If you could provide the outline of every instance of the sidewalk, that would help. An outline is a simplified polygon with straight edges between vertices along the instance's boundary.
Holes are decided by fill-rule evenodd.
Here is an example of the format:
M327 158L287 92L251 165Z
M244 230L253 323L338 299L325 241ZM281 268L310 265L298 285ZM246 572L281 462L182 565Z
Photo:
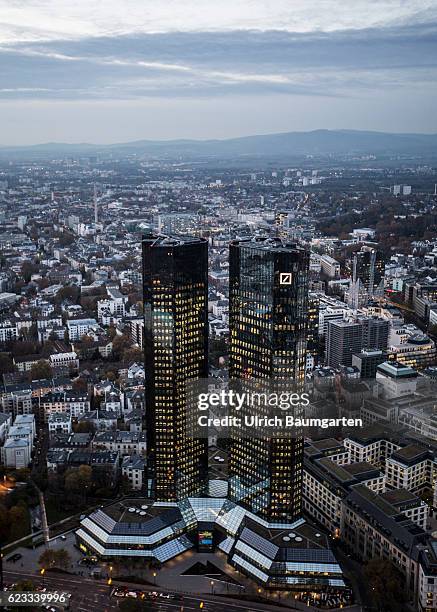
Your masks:
M28 570L26 571L36 572L39 570L38 559L45 549L45 545L41 544L34 548L20 547L16 547L13 552L6 553L3 563L5 570L18 572ZM66 534L66 541L58 537L50 540L49 547L52 550L66 549L70 555L72 566L68 571L75 572L83 571L85 576L89 576L89 571L83 566L78 566L77 561L83 557L80 551L74 546L75 542L75 537L73 532ZM8 557L16 553L21 554L22 558L18 561L14 563L7 561Z

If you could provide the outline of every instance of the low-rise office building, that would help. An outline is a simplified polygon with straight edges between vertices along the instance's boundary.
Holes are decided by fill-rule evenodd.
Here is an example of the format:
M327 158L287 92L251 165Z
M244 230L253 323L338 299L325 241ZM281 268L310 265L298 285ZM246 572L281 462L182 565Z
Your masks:
M433 612L437 606L437 540L430 536L418 525L385 498L370 491L367 487L360 485L354 487L342 503L342 537L352 553L364 562L374 558L385 558L395 564L404 577L406 589L420 612Z

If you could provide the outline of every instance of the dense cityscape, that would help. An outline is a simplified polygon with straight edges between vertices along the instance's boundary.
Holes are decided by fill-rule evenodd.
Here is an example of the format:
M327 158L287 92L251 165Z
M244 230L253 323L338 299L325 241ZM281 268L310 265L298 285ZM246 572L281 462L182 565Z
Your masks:
M68 592L66 603L50 602L49 609L97 610L203 609L214 610L326 609L431 611L437 609L437 425L436 412L437 354L437 171L432 161L371 155L305 156L293 160L154 157L114 152L107 154L0 156L0 447L0 542L2 549L1 585L9 591ZM224 386L230 381L291 380L311 398L305 416L335 415L362 426L310 428L295 437L245 436L208 429L204 438L187 433L186 383L203 378Z

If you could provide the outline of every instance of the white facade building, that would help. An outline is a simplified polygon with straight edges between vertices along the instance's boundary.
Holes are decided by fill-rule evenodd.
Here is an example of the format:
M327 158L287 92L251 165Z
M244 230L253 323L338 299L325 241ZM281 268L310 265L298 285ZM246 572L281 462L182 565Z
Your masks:
M90 329L97 327L97 320L90 318L88 319L73 319L67 321L67 328L70 341L77 341L79 340L90 331Z
M140 456L136 455L129 455L124 457L121 466L122 476L128 479L132 489L135 490L141 490L143 486L144 475L146 462L144 458Z

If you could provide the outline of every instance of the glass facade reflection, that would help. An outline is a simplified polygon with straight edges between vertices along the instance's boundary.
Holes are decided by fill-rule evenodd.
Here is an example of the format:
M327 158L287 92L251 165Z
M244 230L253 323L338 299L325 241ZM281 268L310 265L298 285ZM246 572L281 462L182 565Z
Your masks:
M207 377L208 330L207 325L207 284L208 258L207 241L199 238L156 236L145 236L142 243L143 255L143 281L145 332L144 339L146 386L147 439L148 447L148 475L152 482L152 495L158 501L176 501L191 496L203 495L206 489L207 469L207 440L189 438L186 434L186 405L185 384L187 380Z
M370 298L371 297L376 294L379 286L383 281L385 270L385 263L383 255L381 252L369 247L363 247L360 251L354 254L353 261L353 281L356 282L360 280Z
M320 344L319 335L319 319L320 299L318 295L310 292L308 301L307 322L307 354L311 355L313 360L312 367L318 365L319 357L319 348Z
M303 384L305 375L308 291L309 252L295 245L285 244L280 239L253 239L232 242L230 246L230 378L251 380L264 379L293 380L298 384ZM229 468L229 483L230 499L271 522L292 522L301 515L303 444L302 438L265 438L243 439L236 434L231 441Z

